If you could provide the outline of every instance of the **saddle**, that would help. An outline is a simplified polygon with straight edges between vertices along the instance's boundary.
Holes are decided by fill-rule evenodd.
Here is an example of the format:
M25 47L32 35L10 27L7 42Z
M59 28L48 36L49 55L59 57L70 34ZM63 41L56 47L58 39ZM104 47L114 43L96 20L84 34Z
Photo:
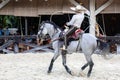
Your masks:
M78 40L80 35L81 34L85 32L81 29L77 29L72 35L68 36L68 38L72 38L74 40ZM65 33L66 32L62 31L59 36L61 41L65 40L64 39L64 35Z
M70 42L73 41L79 40L80 35L81 35L85 32L81 29L77 29L72 35L68 36L67 44L68 46ZM63 41L64 41L64 36L65 32L63 31L62 31L59 36L61 38L58 40Z
M78 40L80 35L84 33L85 32L81 29L77 29L72 35L71 37L76 40Z

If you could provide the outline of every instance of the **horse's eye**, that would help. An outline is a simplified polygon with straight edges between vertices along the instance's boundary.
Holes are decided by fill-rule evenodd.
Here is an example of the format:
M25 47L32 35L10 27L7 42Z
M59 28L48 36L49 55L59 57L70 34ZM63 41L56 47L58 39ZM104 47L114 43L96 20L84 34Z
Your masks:
M40 30L43 30L43 28L40 28Z

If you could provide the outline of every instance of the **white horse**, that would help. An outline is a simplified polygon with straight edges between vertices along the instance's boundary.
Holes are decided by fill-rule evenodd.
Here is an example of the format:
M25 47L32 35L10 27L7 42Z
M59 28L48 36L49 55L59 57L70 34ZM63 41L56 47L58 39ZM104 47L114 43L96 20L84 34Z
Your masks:
M59 40L59 36L61 32L61 30L58 26L53 23L49 22L43 22L40 27L40 29L38 33L38 36L40 39L45 37L46 34L50 34L49 35L53 42L52 41L52 46L54 50L54 54L55 53L51 61L50 65L48 69L48 73L50 73L53 67L53 64L56 59L57 59L60 54L62 55L62 57L63 65L68 73L72 75L72 72L71 71L66 64L66 53L63 52L60 48L62 47L63 43L64 42ZM89 33L84 33L79 40L75 41L71 41L67 48L67 53L71 53L76 52L76 48L78 51L79 52L81 52L81 48L82 50L82 51L84 54L87 61L87 63L81 67L81 70L83 70L88 66L89 66L89 70L87 74L88 78L90 75L94 64L92 59L91 56L93 54L97 47L97 38L91 34Z

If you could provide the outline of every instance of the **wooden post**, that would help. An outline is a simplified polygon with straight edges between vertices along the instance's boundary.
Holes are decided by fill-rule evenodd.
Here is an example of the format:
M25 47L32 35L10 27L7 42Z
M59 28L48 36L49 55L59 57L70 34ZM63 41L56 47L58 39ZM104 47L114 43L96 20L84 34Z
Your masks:
M39 21L38 26L38 30L39 32L41 21L41 16L39 16Z
M25 35L28 35L28 29L27 18L25 16Z
M108 1L100 7L95 11L95 15L99 14L99 13L110 5L113 1L114 0L110 0Z
M19 52L19 49L18 44L15 43L14 46L14 52L17 53Z
M96 22L95 9L95 0L91 0L89 1L90 3L90 14L91 12L90 17L90 28L89 32L94 35L95 35L95 26Z
M20 27L21 35L23 35L23 30L21 17L19 17L20 22L18 23L20 23Z
M2 8L6 5L7 5L10 0L2 0L2 2L0 4L0 10Z

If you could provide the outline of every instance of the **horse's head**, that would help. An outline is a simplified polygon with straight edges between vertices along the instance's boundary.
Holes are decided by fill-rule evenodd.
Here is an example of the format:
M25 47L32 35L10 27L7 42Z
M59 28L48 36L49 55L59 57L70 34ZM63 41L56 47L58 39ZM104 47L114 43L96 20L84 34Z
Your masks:
M40 26L40 28L37 35L39 39L43 38L42 39L46 38L46 36L48 33L47 25L46 24L48 23L42 22Z
M39 39L45 39L49 37L51 38L55 37L53 36L56 35L57 32L61 31L59 27L53 22L47 21L43 22L42 23L39 30L38 34L37 34ZM49 35L49 36L48 37L48 35Z

